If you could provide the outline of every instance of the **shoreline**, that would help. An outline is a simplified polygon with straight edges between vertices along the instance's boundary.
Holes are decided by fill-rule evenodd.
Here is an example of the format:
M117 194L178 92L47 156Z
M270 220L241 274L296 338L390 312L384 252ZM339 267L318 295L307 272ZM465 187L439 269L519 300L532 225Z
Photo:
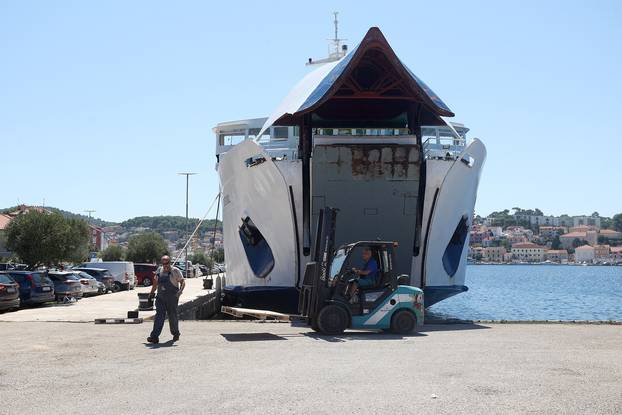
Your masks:
M490 265L496 266L497 265L505 265L528 266L577 266L600 267L622 267L622 264L592 264L570 263L565 264L557 263L501 263L503 262L497 263L493 262L489 263L480 263L468 262L467 266L478 265L476 266L483 265L485 266Z

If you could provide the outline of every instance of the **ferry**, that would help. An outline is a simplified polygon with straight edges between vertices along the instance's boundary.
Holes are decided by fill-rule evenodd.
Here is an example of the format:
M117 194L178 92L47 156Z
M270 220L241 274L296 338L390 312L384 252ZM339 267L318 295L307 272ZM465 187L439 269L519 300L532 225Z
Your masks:
M372 26L357 46L349 52L335 31L334 50L327 59L306 62L312 69L291 91L269 117L223 122L215 126L217 169L220 178L227 284L224 288L224 305L288 312L297 312L298 293L306 264L310 261L318 214L323 207L339 208L336 246L361 240L393 240L397 246L394 271L410 276L410 284L423 289L426 307L467 290L465 282L469 233L480 175L486 156L485 146L480 140L467 138L468 129L464 124L448 121L454 114L438 96L400 60L380 30Z

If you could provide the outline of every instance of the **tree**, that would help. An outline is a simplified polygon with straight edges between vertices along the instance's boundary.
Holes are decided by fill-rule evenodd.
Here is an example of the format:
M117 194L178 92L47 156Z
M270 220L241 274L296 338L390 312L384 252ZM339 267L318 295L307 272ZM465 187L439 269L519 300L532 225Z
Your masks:
M576 248L580 246L584 245L584 241L578 238L575 238L572 243L573 248Z
M614 229L620 232L622 232L622 213L617 213L619 214L614 215L611 221L611 223Z
M66 251L64 257L65 260L76 263L84 261L88 257L91 237L90 236L90 230L88 225L84 220L72 218L70 219L65 219L69 228L65 238L64 247Z
M211 255L214 262L219 263L223 263L225 259L224 253L224 249L222 248L218 248L213 251Z
M118 245L110 245L102 251L101 256L103 261L120 261L124 259L125 253L124 249Z
M209 267L212 265L213 261L203 252L196 252L189 256L189 260L194 264L201 264L206 265Z
M551 249L554 250L559 250L561 247L561 243L559 235L555 235L555 236L552 240L551 245Z
M168 247L162 236L155 232L147 232L142 234L131 236L128 242L127 260L140 263L156 263L164 255L168 254Z
M17 254L21 261L25 263L32 269L42 265L49 266L58 265L65 261L79 262L87 258L89 240L90 236L88 226L84 221L77 219L65 219L61 214L42 212L32 210L17 217L11 221L7 229L7 248Z
M607 217L601 217L600 220L602 229L611 229L612 227L612 219Z

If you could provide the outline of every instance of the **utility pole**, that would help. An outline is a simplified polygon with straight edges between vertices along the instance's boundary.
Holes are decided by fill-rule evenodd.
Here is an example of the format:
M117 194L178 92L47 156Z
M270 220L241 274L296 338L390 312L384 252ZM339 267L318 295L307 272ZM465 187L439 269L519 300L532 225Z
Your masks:
M188 213L188 205L189 183L189 176L199 174L192 172L182 172L178 175L186 175L186 239L189 234L188 226L189 222ZM186 241L184 271L185 269L185 278L188 278L188 245L187 247L189 241Z
M96 212L96 210L91 209L87 209L83 211L88 214L89 220L89 224L91 224L91 219L92 213Z

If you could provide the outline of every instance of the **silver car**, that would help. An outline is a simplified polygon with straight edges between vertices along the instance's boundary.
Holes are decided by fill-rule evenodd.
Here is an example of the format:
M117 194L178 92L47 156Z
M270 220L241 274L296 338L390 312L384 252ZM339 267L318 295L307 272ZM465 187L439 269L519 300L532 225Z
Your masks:
M96 295L101 293L100 286L99 288L98 282L95 278L85 272L81 271L73 271L74 275L79 278L82 290L83 296L91 296Z

